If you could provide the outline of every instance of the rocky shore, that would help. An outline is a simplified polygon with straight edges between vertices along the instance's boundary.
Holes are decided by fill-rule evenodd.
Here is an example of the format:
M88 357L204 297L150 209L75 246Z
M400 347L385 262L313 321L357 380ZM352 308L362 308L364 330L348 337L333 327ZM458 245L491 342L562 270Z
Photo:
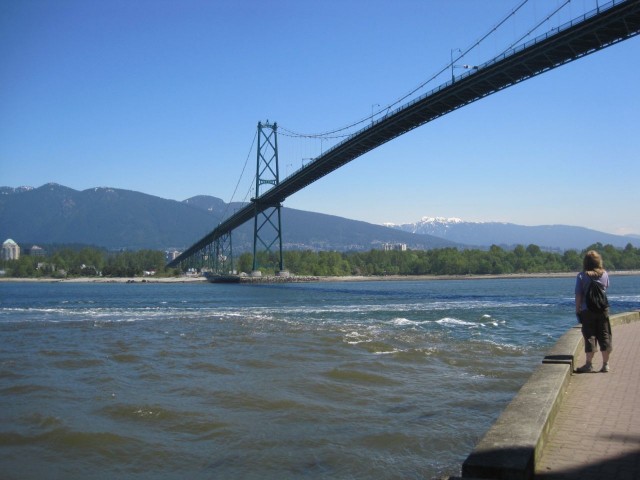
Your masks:
M577 272L562 272L558 273L538 273L487 275L396 275L374 276L284 276L243 277L240 283L293 283L316 282L352 282L375 281L426 281L449 280L473 280L496 279L541 278L561 278L574 277ZM0 277L0 282L40 282L81 283L196 283L208 282L204 276L181 276L179 277L82 277L60 279L50 278L18 278ZM640 275L640 271L608 271L611 277L619 276Z

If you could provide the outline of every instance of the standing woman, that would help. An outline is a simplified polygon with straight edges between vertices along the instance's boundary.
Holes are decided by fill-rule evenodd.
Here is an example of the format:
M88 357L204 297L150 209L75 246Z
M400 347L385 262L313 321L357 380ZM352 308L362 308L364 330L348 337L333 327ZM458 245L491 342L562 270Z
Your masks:
M609 277L603 266L602 258L596 250L589 250L583 260L583 271L577 275L575 289L575 299L576 313L582 325L582 334L584 338L586 358L585 365L577 369L576 373L589 373L594 372L592 361L599 344L603 359L603 364L600 372L609 372L609 357L612 350L612 336L608 309L601 313L591 311L587 308L586 299L586 292L591 282L598 282L606 292L609 285Z

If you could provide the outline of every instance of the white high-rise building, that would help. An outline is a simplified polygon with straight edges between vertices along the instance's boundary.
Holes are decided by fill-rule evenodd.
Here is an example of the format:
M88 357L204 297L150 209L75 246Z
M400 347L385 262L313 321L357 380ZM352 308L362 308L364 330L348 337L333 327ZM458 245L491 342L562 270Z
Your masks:
M7 239L2 245L2 249L1 256L2 254L2 259L7 260L18 260L20 256L20 247L16 242L11 239Z

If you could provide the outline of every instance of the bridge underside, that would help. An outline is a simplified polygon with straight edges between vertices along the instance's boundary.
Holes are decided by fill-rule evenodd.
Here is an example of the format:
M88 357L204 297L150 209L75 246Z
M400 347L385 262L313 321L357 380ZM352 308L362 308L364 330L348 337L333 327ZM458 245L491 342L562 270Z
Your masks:
M399 136L455 110L515 84L632 37L640 33L640 0L628 0L620 2L613 2L612 6L588 13L566 25L513 49L479 66L477 70L467 72L388 114L335 146L237 212L171 262L168 266L175 266L194 255L221 236L250 220L258 212L281 203L289 196L358 157Z

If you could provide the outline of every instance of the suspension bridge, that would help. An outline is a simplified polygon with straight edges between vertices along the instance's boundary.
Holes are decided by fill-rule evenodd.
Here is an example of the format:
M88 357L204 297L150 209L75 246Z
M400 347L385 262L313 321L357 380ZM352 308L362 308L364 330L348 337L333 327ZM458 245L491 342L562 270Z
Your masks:
M640 34L640 0L616 0L602 5L562 26L551 30L527 42L510 48L496 57L457 76L453 75L454 59L447 68L451 67L451 79L419 97L375 119L371 116L371 122L318 156L281 181L278 162L278 124L258 122L255 195L248 204L225 219L210 232L169 263L168 267L205 268L222 276L234 272L231 232L250 220L254 219L253 270L258 271L257 254L259 249L271 252L277 248L280 271L284 271L282 248L281 205L286 198L355 159L403 134L467 105L499 91Z

